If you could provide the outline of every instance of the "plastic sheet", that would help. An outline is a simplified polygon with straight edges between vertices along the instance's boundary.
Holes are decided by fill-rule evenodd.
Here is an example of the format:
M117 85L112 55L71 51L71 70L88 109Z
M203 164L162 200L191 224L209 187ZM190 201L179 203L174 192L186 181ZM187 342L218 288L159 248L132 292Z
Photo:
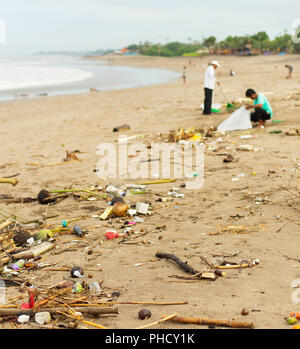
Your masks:
M250 117L251 112L244 107L241 107L232 114L223 122L218 126L218 131L226 131L241 130L248 129L252 128L252 125Z

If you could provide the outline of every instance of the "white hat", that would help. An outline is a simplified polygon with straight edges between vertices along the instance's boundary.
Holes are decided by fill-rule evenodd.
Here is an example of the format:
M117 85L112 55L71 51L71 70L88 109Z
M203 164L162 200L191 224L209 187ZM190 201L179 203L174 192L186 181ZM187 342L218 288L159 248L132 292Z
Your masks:
M220 65L218 61L216 60L214 60L209 64L214 65L215 65L220 68Z

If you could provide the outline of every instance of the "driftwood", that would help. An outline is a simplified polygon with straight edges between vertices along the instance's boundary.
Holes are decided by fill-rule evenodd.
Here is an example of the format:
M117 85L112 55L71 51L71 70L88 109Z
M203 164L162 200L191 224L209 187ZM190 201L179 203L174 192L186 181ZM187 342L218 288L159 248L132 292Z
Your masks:
M221 266L216 267L219 269L239 269L248 268L251 266L248 264L239 264L235 265L233 265Z
M184 305L189 303L187 301L183 302L144 302L130 301L128 302L108 302L110 303L101 302L101 304L130 304L149 305L167 305L165 306L174 305Z
M32 202L37 201L37 198L26 197L22 198L23 197L17 198L10 197L6 198L5 197L3 198L0 197L1 200L6 203L28 203Z
M18 316L19 314L32 315L38 312L48 312L51 314L59 314L66 311L64 310L67 310L63 307L56 307L54 308L40 308L35 310L33 309L18 309L4 308L0 308L0 317L9 316ZM75 307L77 308L72 308L73 311L82 313L83 314L99 315L104 314L118 314L118 308L116 307Z
M195 274L199 274L199 271L198 271L194 269L185 262L181 261L178 257L173 254L163 253L156 253L156 257L164 259L168 259L172 260L179 265L179 267L185 271L186 273Z
M177 316L169 320L170 321L180 323L190 324L207 325L212 325L221 327L240 328L254 328L254 324L252 323L245 322L221 320L209 319L202 318L186 317L179 317ZM164 315L161 316L164 317Z
M15 316L10 316L8 317L0 318L0 323L1 323L12 320L12 321L16 320Z

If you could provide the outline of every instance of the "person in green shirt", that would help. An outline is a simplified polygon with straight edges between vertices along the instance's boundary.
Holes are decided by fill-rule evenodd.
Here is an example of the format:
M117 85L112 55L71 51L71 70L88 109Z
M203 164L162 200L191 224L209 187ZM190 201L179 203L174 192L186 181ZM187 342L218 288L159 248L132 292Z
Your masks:
M260 124L258 126L263 128L266 120L270 120L271 119L273 115L273 111L271 106L267 98L261 93L257 93L252 89L248 89L246 92L246 96L254 101L254 105L248 104L246 104L246 109L253 109L254 107L254 111L255 112L251 113L251 122L255 122Z

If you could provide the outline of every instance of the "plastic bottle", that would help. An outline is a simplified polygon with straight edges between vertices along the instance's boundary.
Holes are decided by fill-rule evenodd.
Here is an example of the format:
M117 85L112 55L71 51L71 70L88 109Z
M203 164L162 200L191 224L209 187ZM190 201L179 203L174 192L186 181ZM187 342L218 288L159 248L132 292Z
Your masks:
M14 263L9 266L7 267L12 270L16 270L16 271L20 269L24 266L26 261L23 259L22 259L18 260L18 261Z
M81 293L83 290L83 286L78 282L76 282L73 287L73 292L76 293Z

